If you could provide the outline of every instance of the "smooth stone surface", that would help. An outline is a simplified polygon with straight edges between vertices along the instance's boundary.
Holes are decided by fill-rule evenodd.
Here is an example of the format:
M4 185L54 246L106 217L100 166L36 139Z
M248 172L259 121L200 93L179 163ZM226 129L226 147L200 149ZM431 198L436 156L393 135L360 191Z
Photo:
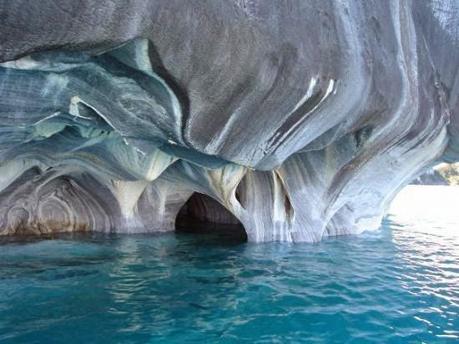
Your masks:
M459 7L455 1L266 1L92 1L4 1L0 1L0 198L0 234L47 233L62 231L139 232L172 231L177 213L195 191L213 198L242 223L250 241L275 241L314 242L328 236L350 234L378 228L392 198L405 185L438 160L457 161L459 156L458 73ZM201 215L213 219L225 218L217 213Z

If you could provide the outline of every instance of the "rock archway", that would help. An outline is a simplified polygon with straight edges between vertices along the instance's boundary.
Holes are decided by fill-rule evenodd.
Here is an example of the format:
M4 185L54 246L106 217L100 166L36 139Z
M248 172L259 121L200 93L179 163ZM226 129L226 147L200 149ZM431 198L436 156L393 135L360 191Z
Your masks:
M228 236L243 241L247 241L247 235L244 227L240 221L229 211L218 202L207 195L195 192L181 208L176 218L175 227L177 232L194 233L214 233L219 235Z

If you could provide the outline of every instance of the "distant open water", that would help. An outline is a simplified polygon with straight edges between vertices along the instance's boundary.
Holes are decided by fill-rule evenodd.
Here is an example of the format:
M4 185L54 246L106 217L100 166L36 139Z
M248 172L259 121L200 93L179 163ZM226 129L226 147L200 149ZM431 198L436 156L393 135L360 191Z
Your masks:
M0 343L164 343L346 343L454 343L459 342L459 202L459 188L446 189L441 187L408 187L396 200L380 231L326 240L317 244L240 244L229 236L178 234L152 236L142 235L122 236L78 235L51 240L19 242L4 241L0 248Z

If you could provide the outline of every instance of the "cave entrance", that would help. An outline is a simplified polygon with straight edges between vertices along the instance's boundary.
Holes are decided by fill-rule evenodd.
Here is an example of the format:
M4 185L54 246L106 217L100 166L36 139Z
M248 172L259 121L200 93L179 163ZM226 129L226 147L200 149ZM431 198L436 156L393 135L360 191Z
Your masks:
M182 207L177 215L175 225L176 232L181 233L206 234L211 234L221 239L227 240L230 242L247 242L247 235L244 226L234 215L218 202L212 198L204 194L198 193L194 193Z

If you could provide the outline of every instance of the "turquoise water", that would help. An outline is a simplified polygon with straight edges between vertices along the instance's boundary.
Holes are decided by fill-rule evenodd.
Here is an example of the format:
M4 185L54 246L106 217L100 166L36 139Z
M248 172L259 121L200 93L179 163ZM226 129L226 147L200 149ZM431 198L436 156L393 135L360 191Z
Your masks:
M182 343L186 342L219 343L374 342L388 343L409 342L457 342L459 337L459 237L450 231L435 230L425 233L387 221L381 231L360 235L327 240L318 244L241 244L228 237L188 234L152 236L102 236L98 235L63 237L53 240L21 242L4 242L0 247L0 343Z

